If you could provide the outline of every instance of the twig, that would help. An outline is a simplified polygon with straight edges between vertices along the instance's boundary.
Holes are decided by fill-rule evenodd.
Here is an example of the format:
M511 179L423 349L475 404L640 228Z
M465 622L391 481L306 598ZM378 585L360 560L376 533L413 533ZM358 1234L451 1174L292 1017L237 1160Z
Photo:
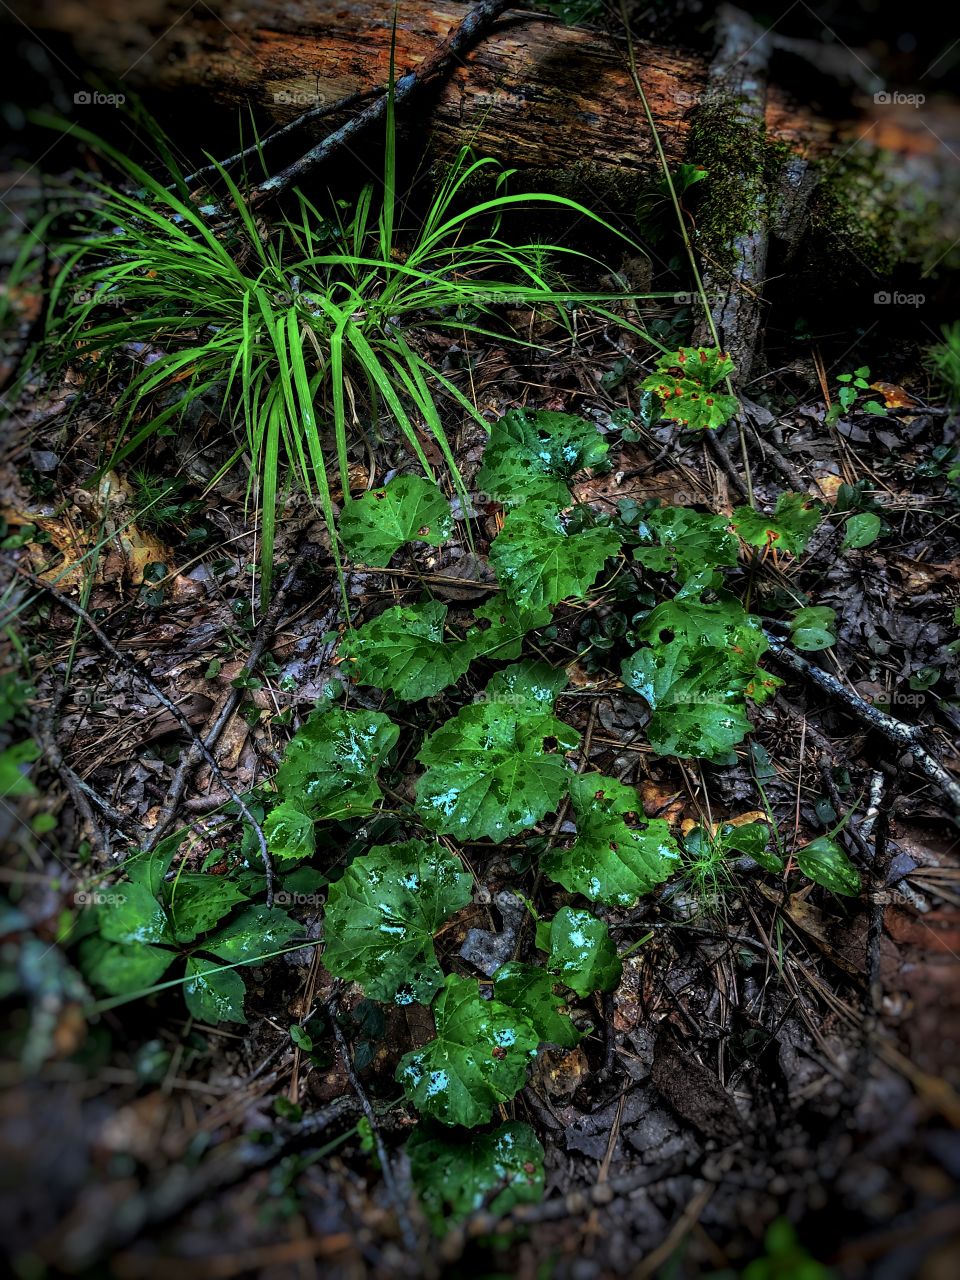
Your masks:
M80 786L80 779L64 759L55 733L55 720L66 688L61 684L55 691L48 707L37 721L37 734L41 748L49 766L60 778L70 795L78 814L85 825L95 848L98 852L109 853L108 842L93 813L86 786Z
M924 728L904 723L866 702L829 673L814 665L787 647L781 639L765 629L764 633L777 660L784 666L813 683L839 700L864 724L876 729L891 742L904 748L911 755L925 775L940 788L958 813L960 813L960 784L930 752L922 742Z
M235 711L243 691L241 686L234 684L213 723L203 739L195 735L190 748L179 764L166 796L156 823L143 845L146 852L152 850L174 821L190 776L205 752L210 753L216 745ZM285 599L294 583L300 567L312 548L308 545L297 554L258 628L246 661L237 679L243 681L252 674L274 633Z
M364 1115L368 1121L379 1159L387 1192L394 1206L404 1245L411 1254L417 1250L417 1237L408 1213L405 1199L400 1190L380 1129L375 1112L355 1069L349 1044L338 1021L337 1002L335 998L328 1003L330 1021L347 1075Z
M56 1240L48 1252L47 1260L67 1267L70 1273L90 1269L136 1239L146 1230L172 1220L193 1206L207 1202L213 1194L229 1187L273 1164L311 1138L324 1132L338 1122L356 1115L359 1106L352 1097L342 1097L321 1111L305 1115L294 1124L277 1124L277 1138L273 1143L252 1142L245 1138L219 1150L194 1169L180 1163L141 1193L123 1200L122 1212L111 1215L87 1214Z
M237 152L216 163L209 164L186 176L183 181L188 185L192 185L203 176L232 166L245 158L258 153L267 146L297 130L310 121L348 110L372 97L378 97L386 92L386 87L377 87L370 90L356 92L345 96L332 103L319 103L299 115L294 119L275 129L252 145Z
M135 660L122 653L102 630L86 609L45 581L14 563L10 566L20 576L31 582L34 587L49 594L54 600L80 618L110 656L143 683L149 691L174 717L181 728L199 747L200 753L246 821L250 824L257 837L266 878L266 900L268 907L273 905L273 866L262 828L242 798L231 785L216 760L198 737L183 712L159 687L146 670Z
M447 73L456 59L485 32L514 0L481 0L438 48L413 71L409 72L396 81L392 97L396 108L402 106L436 76ZM278 195L368 128L386 118L389 95L383 95L293 163L251 190L250 203L255 206Z
M508 1234L523 1226L566 1219L586 1213L595 1207L605 1207L641 1189L651 1190L684 1172L688 1166L685 1158L676 1158L656 1166L644 1168L597 1184L585 1190L578 1190L536 1205L520 1205L503 1216L484 1211L473 1214L457 1227L453 1227L444 1238L441 1248L442 1260L448 1264L457 1261L465 1251L470 1240L493 1234Z

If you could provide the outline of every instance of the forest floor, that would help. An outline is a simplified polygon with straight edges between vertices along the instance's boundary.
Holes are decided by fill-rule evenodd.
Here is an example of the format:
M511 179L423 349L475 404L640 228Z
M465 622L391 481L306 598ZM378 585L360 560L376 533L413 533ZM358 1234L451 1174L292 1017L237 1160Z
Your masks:
M638 787L646 815L666 818L674 829L758 812L757 768L788 852L850 818L839 837L862 874L864 892L851 899L730 862L718 884L669 883L629 910L602 909L625 964L619 988L584 1001L593 1028L574 1050L541 1050L527 1086L503 1112L530 1123L547 1151L544 1204L508 1215L495 1235L456 1230L436 1244L411 1199L417 1246L411 1252L362 1125L351 1068L324 1022L335 987L311 944L246 972L246 1025L192 1020L177 989L101 1008L76 967L85 916L78 888L114 870L157 816L189 742L167 709L61 600L19 578L12 600L32 687L25 692L15 650L6 686L43 748L27 795L8 779L0 822L9 850L1 927L11 1051L2 1068L3 1237L18 1276L213 1277L459 1274L565 1278L735 1275L765 1251L764 1234L787 1218L807 1251L840 1277L942 1280L957 1273L955 1187L960 1168L960 850L945 799L891 744L826 694L788 674L777 698L753 712L755 746L726 767L656 756L645 740L646 707L620 683L615 591L597 588L588 605L557 607L549 655L571 672L561 714L582 734L580 761ZM295 565L268 635L255 598L256 539L239 473L203 492L226 453L213 416L155 445L141 472L126 464L91 485L110 442L114 388L73 367L59 380L38 373L8 407L13 440L3 492L7 560L14 570L57 571L56 592L80 600L121 654L135 660L202 733L231 694L258 637L266 647L217 748L220 767L240 794L270 779L289 734L342 674L337 648L344 624L326 532L311 505L289 501L279 528L277 582ZM810 658L866 700L928 730L930 747L947 768L960 769L955 610L960 603L960 533L949 471L957 431L914 353L874 358L889 417L849 413L828 426L817 344L797 340L777 371L749 383L747 444L757 505L769 511L780 491L798 488L831 510L840 491L883 519L880 541L851 551L825 523L800 558L756 556L742 572L768 608L798 593L837 612L836 645ZM744 500L737 428L721 433L721 452L670 422L622 430L651 357L638 343L595 323L570 336L533 313L508 317L536 348L474 342L446 364L491 420L516 405L560 409L594 420L611 446L607 472L578 478L576 497L597 507L649 499L727 515ZM390 570L347 571L355 622L431 591L461 621L491 592L486 550L503 516L491 504L477 512L471 551L462 514L443 548L419 546ZM471 866L486 891L441 930L436 947L445 968L476 975L489 948L511 951L535 873L512 842L471 846ZM387 1145L395 1154L414 1120L393 1079L398 1059L430 1033L402 1008L383 1013L349 983L339 994L340 1020ZM188 868L235 838L220 782L201 761L180 806ZM357 449L352 476L359 490L417 468L409 452L386 432ZM455 453L469 488L483 448L482 429L450 412ZM92 832L50 762L58 758L103 800ZM308 941L322 937L321 901L309 892L288 905ZM159 476L178 480L159 512L143 519L143 489ZM407 750L388 778L392 793L409 800L415 770ZM688 318L665 302L642 315L681 337ZM860 347L830 359L826 385L871 357ZM417 340L440 362L450 336L424 328ZM375 690L349 687L352 706L380 706ZM313 1014L311 1054L290 1037ZM322 850L328 876L351 850ZM805 1275L797 1258L761 1275ZM42 300L20 299L21 327Z

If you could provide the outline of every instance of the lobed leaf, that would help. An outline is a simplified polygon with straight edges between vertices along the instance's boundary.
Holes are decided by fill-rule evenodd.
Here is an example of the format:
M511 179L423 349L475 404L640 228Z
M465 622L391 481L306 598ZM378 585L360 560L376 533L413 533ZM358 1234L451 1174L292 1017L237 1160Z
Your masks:
M679 869L679 851L666 822L661 819L646 821L637 815L643 812L635 789L598 773L575 776L570 783L570 796L576 823L576 841L566 849L553 849L542 860L542 868L546 875L571 892L579 893L592 901L628 907Z
M531 1024L542 1042L572 1049L579 1042L581 1035L571 1020L564 997L556 994L556 978L539 966L516 961L511 961L501 966L493 975L494 997L520 1012Z
M547 969L578 994L584 996L596 991L610 991L616 987L622 975L622 965L606 925L588 911L569 907L561 907L551 922L539 922L536 932L536 946L548 952Z
M282 799L293 803L315 819L342 819L364 816L373 812L382 797L376 778L377 771L399 736L399 728L384 714L371 711L347 711L334 706L314 712L288 745L275 780Z
M540 410L511 409L492 425L481 468L476 477L477 487L503 503L513 504L534 500L565 506L571 501L568 484L576 472L603 462L608 451L608 446L594 424L569 414Z
M767 515L750 507L741 507L734 510L731 520L740 537L749 544L760 548L786 552L796 557L802 555L812 534L822 519L822 514L805 494L785 492L779 495L773 516Z
M569 597L586 595L608 559L619 550L621 536L609 526L572 530L559 506L541 501L530 501L507 512L503 527L491 546L490 558L505 594L521 608L535 609L553 605Z
M444 639L447 605L433 600L419 604L391 607L372 621L345 636L340 646L340 653L348 665L346 669L357 682L393 691L401 700L411 701L433 696L459 679L466 671L475 655L472 646L466 641Z
M494 1214L507 1213L518 1204L539 1202L544 1186L544 1150L530 1126L520 1121L510 1121L487 1133L450 1134L417 1127L406 1144L413 1179L422 1205L435 1233L443 1235L448 1227L483 1208Z
M482 999L478 981L449 975L433 1006L437 1036L421 1048L405 1055L397 1067L396 1078L421 1113L448 1125L474 1126L488 1122L495 1107L512 1099L525 1083L527 1070L539 1043L536 1031L524 1017L499 1001Z
M716 390L734 370L733 362L716 348L685 347L659 358L656 372L644 380L640 389L655 393L661 402L662 415L692 429L718 429L739 411L736 397Z
M357 499L345 499L340 520L339 531L345 546L353 558L369 565L379 567L386 566L395 552L407 542L420 541L437 546L449 539L454 528L449 503L435 484L419 476L399 476L383 488L369 491Z
M433 936L445 919L471 901L472 881L459 859L440 845L412 839L403 843L376 847L350 865L342 878L330 887L325 916L325 967L335 976L359 982L369 998L406 1004L415 1001L428 1004L443 981L433 946Z

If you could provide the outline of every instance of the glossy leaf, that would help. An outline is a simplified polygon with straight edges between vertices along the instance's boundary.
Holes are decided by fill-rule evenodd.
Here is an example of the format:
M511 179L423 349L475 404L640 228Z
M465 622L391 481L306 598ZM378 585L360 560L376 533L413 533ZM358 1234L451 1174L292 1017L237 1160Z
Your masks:
M861 891L861 876L849 857L835 840L828 836L821 836L795 852L795 859L798 867L809 879L839 895L857 897Z
M639 898L670 877L679 867L679 851L666 822L661 819L646 821L635 789L598 773L574 776L570 784L570 797L576 824L576 840L568 848L550 850L540 863L545 874L571 892L579 893L591 900L614 905L633 906Z
M412 1176L423 1208L435 1232L442 1235L448 1227L480 1210L486 1210L496 1215L506 1213L519 1204L538 1202L542 1198L544 1183L544 1150L530 1126L520 1121L510 1121L489 1132L460 1134L417 1128L407 1142L406 1151L410 1159Z
M305 812L295 800L286 800L274 808L267 814L263 824L264 833L270 853L276 858L283 860L295 860L311 856L315 850L315 818Z
M532 630L549 624L551 617L550 609L546 607L533 610L520 609L504 595L496 595L492 599L477 607L474 611L476 622L467 633L465 640L470 649L471 660L478 658L512 661L519 657L524 637Z
M576 471L603 463L609 448L594 424L569 414L540 410L511 409L490 427L490 436L476 480L477 487L498 501L512 504L534 499L565 507L570 501L568 485Z
M325 916L325 967L335 976L359 982L369 998L386 1001L428 1003L443 981L433 947L433 936L448 917L471 901L472 881L459 859L439 844L414 840L376 848L351 863L341 879L330 886Z
M870 512L864 512L850 516L846 524L841 550L862 548L870 545L876 541L880 534L882 527L882 521L876 513Z
M373 812L382 796L375 775L398 738L400 729L384 714L371 711L346 711L339 708L328 708L314 713L289 743L275 781L282 798L292 800L314 818L340 819L363 816Z
M555 810L564 794L571 773L562 755L577 746L580 734L550 714L498 702L472 704L464 708L427 739L416 758L428 768L417 784L416 810L426 825L433 830L471 840L486 838L499 842L536 824L544 815Z
M168 913L177 941L181 943L191 942L200 934L210 930L239 903L245 901L247 896L230 880L225 877L182 872L170 887Z
M643 541L634 551L634 559L649 569L664 573L675 573L682 579L706 568L736 565L739 554L739 542L730 530L728 517L695 512L683 507L664 507L649 513L638 524L637 533Z
M586 910L563 907L550 922L539 922L536 932L536 946L548 952L547 969L578 994L584 997L594 991L610 991L616 987L622 975L622 965L606 925Z
M356 630L346 634L340 646L345 671L357 682L393 691L399 699L411 701L433 696L459 679L467 670L475 653L467 642L445 636L447 605L433 600L410 606L394 606Z
M146 944L124 945L109 942L104 937L92 937L84 940L81 946L80 956L83 972L90 982L112 995L130 995L144 991L158 983L176 958L176 952L160 947Z
M582 1036L573 1023L563 996L556 994L557 978L539 966L512 960L501 966L494 975L494 997L520 1012L532 1025L542 1042L572 1049Z
M227 925L203 941L202 949L228 963L254 962L286 949L294 939L303 936L303 927L283 910L254 904L243 910Z
M340 520L340 534L347 549L354 559L375 567L386 566L395 552L407 542L419 541L437 546L449 539L453 530L453 521L449 503L435 484L420 476L402 476L394 479L385 487L367 492L358 499L345 501Z
M491 546L490 557L504 593L522 609L535 609L553 605L569 597L585 596L598 577L606 561L618 551L621 537L610 527L599 527L571 530L568 519L558 506L532 500L508 512L502 529Z
M419 1111L447 1125L475 1126L488 1122L496 1106L513 1098L525 1083L527 1071L539 1043L537 1033L524 1017L499 1001L482 999L477 981L449 975L433 1005L437 1038L402 1058L395 1076Z
M223 968L216 963L196 956L187 957L186 980L184 984L184 996L188 1010L192 1016L202 1022L211 1023L226 1021L245 1023L244 1005L245 989L243 981L235 969Z

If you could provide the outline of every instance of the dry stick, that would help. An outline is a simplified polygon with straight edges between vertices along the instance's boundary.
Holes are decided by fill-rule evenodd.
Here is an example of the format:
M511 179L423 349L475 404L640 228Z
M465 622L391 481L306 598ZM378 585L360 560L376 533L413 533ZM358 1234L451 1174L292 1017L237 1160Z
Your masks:
M512 1232L523 1226L565 1219L588 1212L595 1207L605 1207L641 1189L651 1191L686 1171L688 1161L676 1158L657 1165L616 1177L585 1190L580 1190L534 1205L522 1205L503 1215L483 1211L473 1214L458 1226L452 1227L440 1245L442 1261L447 1264L457 1261L466 1249L469 1241L478 1237Z
M180 1164L142 1192L126 1199L112 1215L86 1215L56 1239L48 1253L48 1261L67 1265L71 1273L93 1267L138 1238L144 1231L175 1219L194 1206L204 1203L215 1194L272 1165L311 1138L319 1135L340 1121L354 1118L359 1108L353 1097L342 1097L321 1111L305 1115L294 1124L276 1123L277 1140L269 1144L242 1139L216 1152L195 1168Z
M397 1182L373 1107L357 1074L353 1062L350 1047L339 1024L337 1003L335 998L328 1005L330 1021L347 1075L364 1115L368 1122L376 1148L387 1192L394 1206L405 1247L411 1254L417 1250L417 1237L407 1211L406 1203Z
M434 76L447 73L456 59L488 29L513 0L481 0L438 48L413 71L409 72L396 81L392 97L395 107L399 108L424 87ZM275 197L368 128L386 118L390 95L383 95L352 119L329 135L299 159L251 190L249 203L256 205Z
M250 824L257 837L266 878L266 904L272 906L273 899L273 866L262 828L242 798L228 781L218 763L197 736L189 721L177 705L159 687L149 674L138 662L122 653L102 630L86 609L48 583L16 564L12 564L13 570L39 590L46 592L58 603L80 618L110 656L144 684L148 690L173 716L184 732L192 739L195 746L199 746L200 753L246 821Z
M765 630L764 634L775 657L784 666L813 683L839 700L864 724L876 729L893 743L903 747L914 759L924 774L937 785L960 814L960 784L922 743L924 728L907 724L892 717L868 703L850 690L831 674L812 664L800 655L788 648L780 638Z
M212 751L233 715L243 692L242 687L236 686L231 689L213 724L202 740L195 735L191 747L178 766L156 823L143 845L144 851L151 851L173 823L191 774L204 754ZM246 661L237 679L244 680L252 674L276 628L284 601L292 586L301 565L312 549L308 544L296 556L259 626Z
M109 854L107 839L92 811L90 799L76 774L64 759L55 734L55 719L63 698L65 687L61 685L55 692L50 704L42 716L38 717L37 734L43 752L49 766L60 778L70 795L77 811L88 831L95 849Z
M215 163L209 164L186 176L183 181L188 185L195 183L200 177L229 167L248 157L258 153L265 147L300 128L310 121L348 110L372 97L378 97L386 92L386 87L378 87L370 90L354 92L328 104L317 104L287 123L272 131L254 144Z

